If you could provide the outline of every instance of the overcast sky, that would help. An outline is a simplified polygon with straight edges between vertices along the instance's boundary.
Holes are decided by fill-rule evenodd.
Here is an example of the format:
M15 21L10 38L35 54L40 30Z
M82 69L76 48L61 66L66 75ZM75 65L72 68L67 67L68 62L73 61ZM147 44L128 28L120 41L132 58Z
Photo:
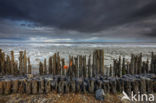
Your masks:
M82 41L85 42L89 41L90 42L150 42L156 42L156 0L0 0L0 41L29 41L36 42L40 41L47 42L74 42L72 41L78 42Z

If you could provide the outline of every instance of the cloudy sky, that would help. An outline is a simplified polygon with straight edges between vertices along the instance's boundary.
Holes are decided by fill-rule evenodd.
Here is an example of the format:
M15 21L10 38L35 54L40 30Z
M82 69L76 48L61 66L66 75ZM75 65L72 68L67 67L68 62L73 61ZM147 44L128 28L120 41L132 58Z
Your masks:
M40 41L47 42L107 42L156 42L156 0L0 0L0 41L28 41L36 42Z

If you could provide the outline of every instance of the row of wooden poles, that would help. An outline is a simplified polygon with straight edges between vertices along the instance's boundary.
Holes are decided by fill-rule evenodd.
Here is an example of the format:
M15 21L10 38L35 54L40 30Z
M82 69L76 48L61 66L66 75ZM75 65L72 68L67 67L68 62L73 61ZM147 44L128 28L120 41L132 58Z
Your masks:
M154 79L154 78L144 76L136 77L133 75L125 77L119 78L111 77L113 78L99 78L101 77L95 78L93 77L89 79L73 79L71 80L65 77L60 77L62 76L56 77L57 76L46 77L45 75L41 77L26 78L28 77L22 78L17 78L13 77L9 78L6 77L0 80L0 94L22 93L33 94L44 93L48 93L53 91L57 91L59 93L67 93L71 92L76 93L93 93L98 89L104 89L104 92L107 93L111 93L115 94L123 91L124 90L127 94L131 94L131 91L135 92L133 93L138 93L138 91L141 93L151 93L156 92L156 82Z
M92 55L89 55L89 57L79 55L75 57L71 56L69 56L69 62L67 66L65 60L65 59L60 57L59 52L55 53L54 55L49 57L48 64L46 59L44 59L44 62L40 62L39 65L39 74L42 75L46 74L59 75L63 75L73 77L93 77L97 75L117 76L120 77L123 75L128 74L139 74L152 73L156 73L156 56L152 51L151 58L151 63L147 58L147 61L142 61L142 53L138 54L140 55L135 55L133 54L132 53L130 62L126 62L125 58L121 59L121 57L118 58L120 59L114 59L113 65L110 65L110 68L104 68L104 50L100 50L95 50ZM19 62L15 61L14 55L14 51L11 51L11 57L7 55L6 57L5 54L0 48L0 74L3 75L8 75L12 74L17 75L27 74L31 74L31 69L32 67L30 62L30 58L26 56L26 51L20 51L19 54Z
M76 57L70 56L69 57L69 64L67 65L65 65L65 59L61 59L59 55L59 52L54 54L54 55L49 58L48 71L47 69L46 60L45 58L44 63L40 62L39 67L39 71L40 75L44 74L48 74L49 72L49 74L58 75L64 75L72 77L91 77L97 75L95 74L99 74L104 75L104 51L102 50L96 50L95 52L94 50L93 57L93 64L91 64L91 56L90 54L87 61L87 59L86 56L82 56L82 55ZM88 64L87 62L88 61Z
M19 62L15 61L14 55L14 51L11 51L11 58L8 54L7 56L0 48L0 74L3 75L18 75L27 74L31 74L31 69L30 58L26 56L26 51L20 51L19 54Z
M147 61L143 61L142 58L142 53L141 53L138 55L131 54L131 58L130 62L126 62L125 58L121 59L121 55L119 58L120 59L114 59L113 62L113 66L111 65L110 64L109 73L107 69L107 75L110 76L115 76L122 77L122 75L129 74L140 74L155 73L156 75L156 55L154 55L153 51L151 54L151 61L150 63L148 58Z

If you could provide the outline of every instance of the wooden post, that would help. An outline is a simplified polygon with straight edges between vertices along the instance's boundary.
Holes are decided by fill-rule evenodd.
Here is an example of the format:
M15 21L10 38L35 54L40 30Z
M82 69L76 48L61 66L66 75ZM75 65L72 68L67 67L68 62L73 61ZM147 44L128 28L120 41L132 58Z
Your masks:
M87 75L86 66L86 56L83 56L83 77L87 77L87 76L86 73Z
M44 59L44 74L47 74L47 66L46 59Z
M23 62L24 64L24 74L27 74L27 61L26 50L24 52Z
M23 74L24 69L23 71L24 67L23 58L23 51L20 51L19 54L20 54L19 59L19 68L20 74Z
M103 76L104 74L104 50L100 50L100 61L101 67L100 65L101 71L99 72L101 72Z
M14 66L14 51L11 51L11 74L14 74L15 69Z
M40 75L43 75L43 64L44 63L40 62L39 67L39 71Z
M32 80L32 92L33 94L37 94L38 92L38 85L37 80L33 79L35 80Z
M119 68L118 70L119 74L119 77L122 77L122 69L121 60L121 56L119 56L119 60L118 64Z
M65 63L64 59L65 58L61 59L62 63L61 75L65 75L65 68L64 67Z
M6 66L6 72L7 74L11 74L11 63L10 58L7 54Z
M126 73L126 69L125 62L125 58L123 58L122 67L122 75L125 75Z
M31 74L31 69L32 67L30 63L30 58L28 56L28 74Z
M26 83L26 92L27 94L31 94L32 92L32 84L31 80L27 80Z
M4 94L8 95L9 94L11 93L11 80L5 80L4 83Z
M44 85L44 79L40 78L38 81L39 87L39 93L42 94L44 93L44 88L45 90Z
M13 93L17 93L19 88L19 80L17 79L15 80L13 80L12 83L12 91Z
M142 73L141 72L142 64L142 53L140 53L138 64L138 74Z
M53 61L52 63L52 57L49 57L49 67L48 68L49 74L52 74L52 65Z
M52 67L53 65L52 70L53 75L56 75L56 52L53 56L53 62Z
M79 72L78 63L78 57L75 57L75 71L76 69L75 75L78 79L79 76Z
M3 51L1 54L1 71L3 75L6 74L5 65L5 53Z
M80 54L79 59L79 77L82 77L82 56Z
M4 82L2 81L0 81L0 94L1 96L4 92Z
M88 76L91 77L92 77L92 72L91 59L91 55L89 55L88 62Z
M113 74L112 65L110 63L110 69L109 76L112 76L113 78Z

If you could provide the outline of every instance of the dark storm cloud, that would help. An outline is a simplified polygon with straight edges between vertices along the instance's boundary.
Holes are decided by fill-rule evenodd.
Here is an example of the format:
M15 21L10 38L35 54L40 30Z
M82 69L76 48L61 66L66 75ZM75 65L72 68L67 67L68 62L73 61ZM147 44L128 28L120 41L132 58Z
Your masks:
M4 19L8 19L12 21L20 20L24 21L28 21L34 23L34 26L27 24L23 23L18 27L14 28L13 25L15 24L6 24L11 26L6 26L0 25L0 38L2 34L10 36L10 32L18 37L21 33L24 36L37 35L42 36L43 34L48 37L53 36L67 37L65 34L69 33L69 37L78 37L81 35L86 38L89 37L93 37L98 36L96 37L112 36L112 37L117 35L126 37L138 35L141 36L155 36L155 30L150 32L142 30L146 28L152 29L151 21L144 23L144 21L149 19L156 16L156 0L0 0L0 22L4 21ZM24 29L23 27L35 28L33 27L39 27L50 28L54 28L57 30L50 30L46 31L47 29L36 31L28 29ZM132 33L128 26L132 27L133 26L135 27ZM138 21L140 25L135 25ZM154 21L156 18L152 18ZM148 27L146 26L148 23ZM122 28L126 30L122 30ZM125 26L122 25L127 25Z

